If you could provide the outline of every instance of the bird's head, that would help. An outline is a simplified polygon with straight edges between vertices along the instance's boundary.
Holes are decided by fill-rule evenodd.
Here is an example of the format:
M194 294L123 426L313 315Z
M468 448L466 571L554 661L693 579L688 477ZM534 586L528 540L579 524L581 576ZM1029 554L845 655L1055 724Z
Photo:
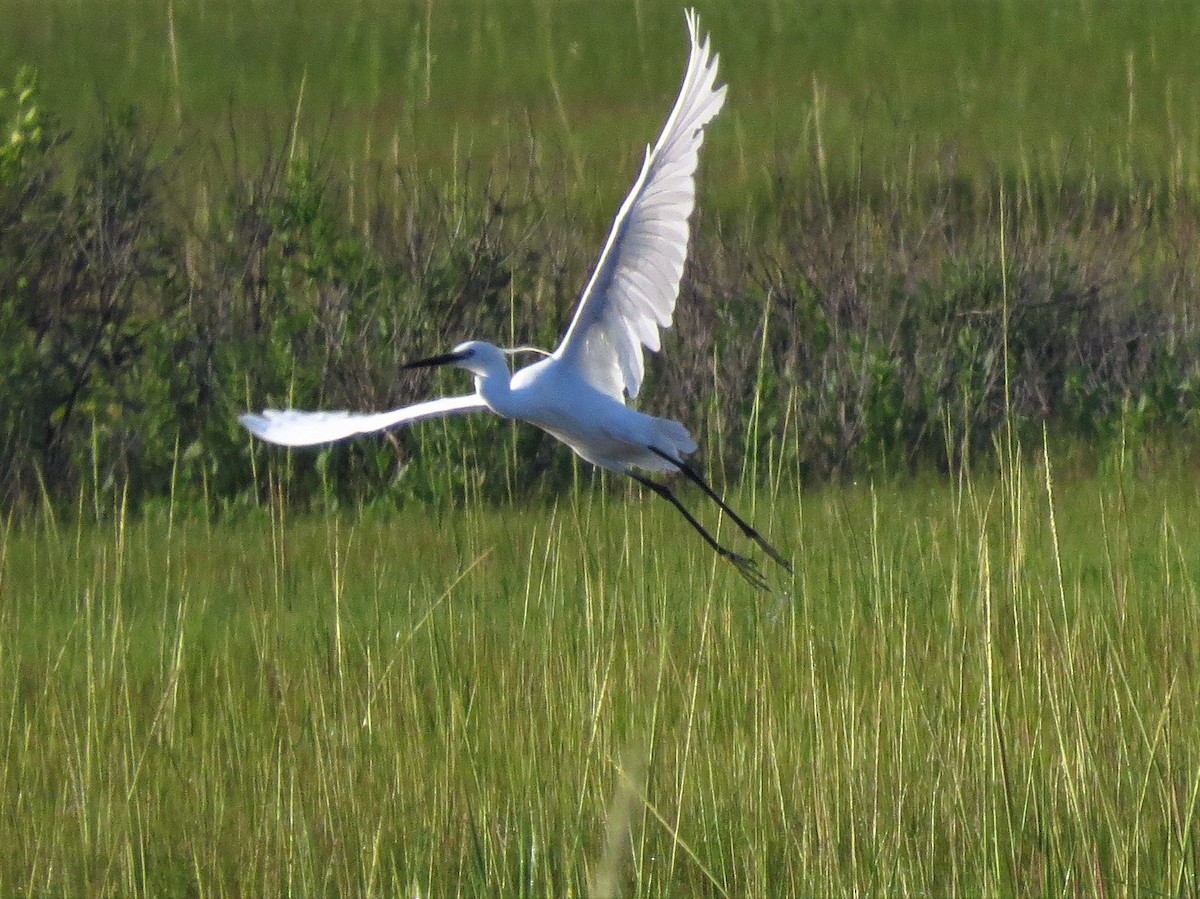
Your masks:
M452 365L467 370L480 377L501 372L507 375L509 371L503 350L485 341L467 341L457 345L450 352L408 363L401 367L408 369L446 365Z

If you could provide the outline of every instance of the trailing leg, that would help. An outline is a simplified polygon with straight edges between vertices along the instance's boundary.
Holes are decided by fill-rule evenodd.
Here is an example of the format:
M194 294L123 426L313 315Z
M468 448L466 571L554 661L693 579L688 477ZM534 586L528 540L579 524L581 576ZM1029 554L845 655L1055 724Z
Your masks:
M671 503L719 556L729 561L750 584L760 590L769 591L769 586L758 567L757 563L726 548L719 543L682 504L668 487L632 471L627 471L630 477Z
M702 489L729 516L745 535L756 542L766 554L790 573L794 572L792 565L770 544L762 536L759 532L737 514L706 482L693 468L683 461L674 458L654 446L649 446L649 450L674 466L690 480Z

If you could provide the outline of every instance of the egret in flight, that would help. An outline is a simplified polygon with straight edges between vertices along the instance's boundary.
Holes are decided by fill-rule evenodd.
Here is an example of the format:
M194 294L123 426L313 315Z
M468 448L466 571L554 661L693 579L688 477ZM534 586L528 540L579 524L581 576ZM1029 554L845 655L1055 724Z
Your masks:
M625 403L637 396L644 377L643 347L660 350L659 330L671 325L688 246L690 217L695 203L694 177L705 129L723 106L726 88L716 84L718 56L711 51L707 36L701 42L697 17L689 9L690 56L678 97L655 146L648 148L640 174L616 216L607 241L566 332L555 351L511 374L506 357L515 353L481 341L462 342L447 353L407 364L405 368L452 365L473 373L475 393L435 399L391 411L367 414L273 410L240 416L241 423L254 435L273 444L294 447L324 444L436 417L483 410L540 427L591 464L629 476L672 504L718 555L731 563L752 585L765 590L768 585L756 562L725 547L689 512L668 486L639 472L680 473L698 486L774 561L791 572L791 565L761 535L729 506L684 459L698 447L682 423L638 412Z

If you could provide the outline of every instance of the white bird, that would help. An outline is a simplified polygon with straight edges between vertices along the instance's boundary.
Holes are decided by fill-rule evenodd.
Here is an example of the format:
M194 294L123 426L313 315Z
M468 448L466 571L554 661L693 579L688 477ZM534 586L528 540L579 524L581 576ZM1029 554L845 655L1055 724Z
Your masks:
M644 374L643 346L658 352L660 328L670 328L688 247L690 218L695 202L694 176L705 129L723 106L726 88L716 84L718 56L711 52L707 36L701 43L695 11L686 12L691 51L680 92L655 146L648 148L641 172L619 211L595 269L583 293L570 326L555 352L511 374L505 356L515 353L481 341L463 342L445 354L410 363L403 368L454 365L474 374L474 394L435 399L387 412L367 414L265 410L262 415L244 414L239 420L251 433L268 442L293 447L325 444L430 418L482 410L535 425L569 446L581 458L599 467L628 475L673 504L714 550L759 589L768 586L755 561L721 546L668 488L636 471L680 472L712 498L773 560L791 572L791 566L760 534L733 511L683 459L698 447L682 423L639 412L625 404L637 396Z

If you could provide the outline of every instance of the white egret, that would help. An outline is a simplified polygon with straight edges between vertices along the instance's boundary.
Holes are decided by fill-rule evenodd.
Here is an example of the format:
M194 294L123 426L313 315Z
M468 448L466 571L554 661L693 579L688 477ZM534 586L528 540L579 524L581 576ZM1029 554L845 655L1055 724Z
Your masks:
M268 442L291 447L324 444L440 416L483 410L535 425L560 440L591 464L630 476L674 505L710 546L758 588L767 588L756 562L721 545L682 504L669 487L637 472L679 472L696 484L777 563L790 571L792 567L758 532L732 510L684 459L698 447L682 423L645 414L625 404L637 396L645 373L642 346L659 351L659 329L670 327L688 247L690 218L695 200L694 177L705 128L723 106L726 86L716 86L718 56L711 52L707 36L701 41L695 12L687 11L691 51L680 92L656 145L648 148L641 172L619 211L595 269L583 293L568 330L555 351L511 374L505 356L515 353L478 340L461 343L445 354L407 364L405 368L453 364L474 374L474 394L435 399L387 412L368 414L266 410L261 415L245 414L239 419L250 432Z

